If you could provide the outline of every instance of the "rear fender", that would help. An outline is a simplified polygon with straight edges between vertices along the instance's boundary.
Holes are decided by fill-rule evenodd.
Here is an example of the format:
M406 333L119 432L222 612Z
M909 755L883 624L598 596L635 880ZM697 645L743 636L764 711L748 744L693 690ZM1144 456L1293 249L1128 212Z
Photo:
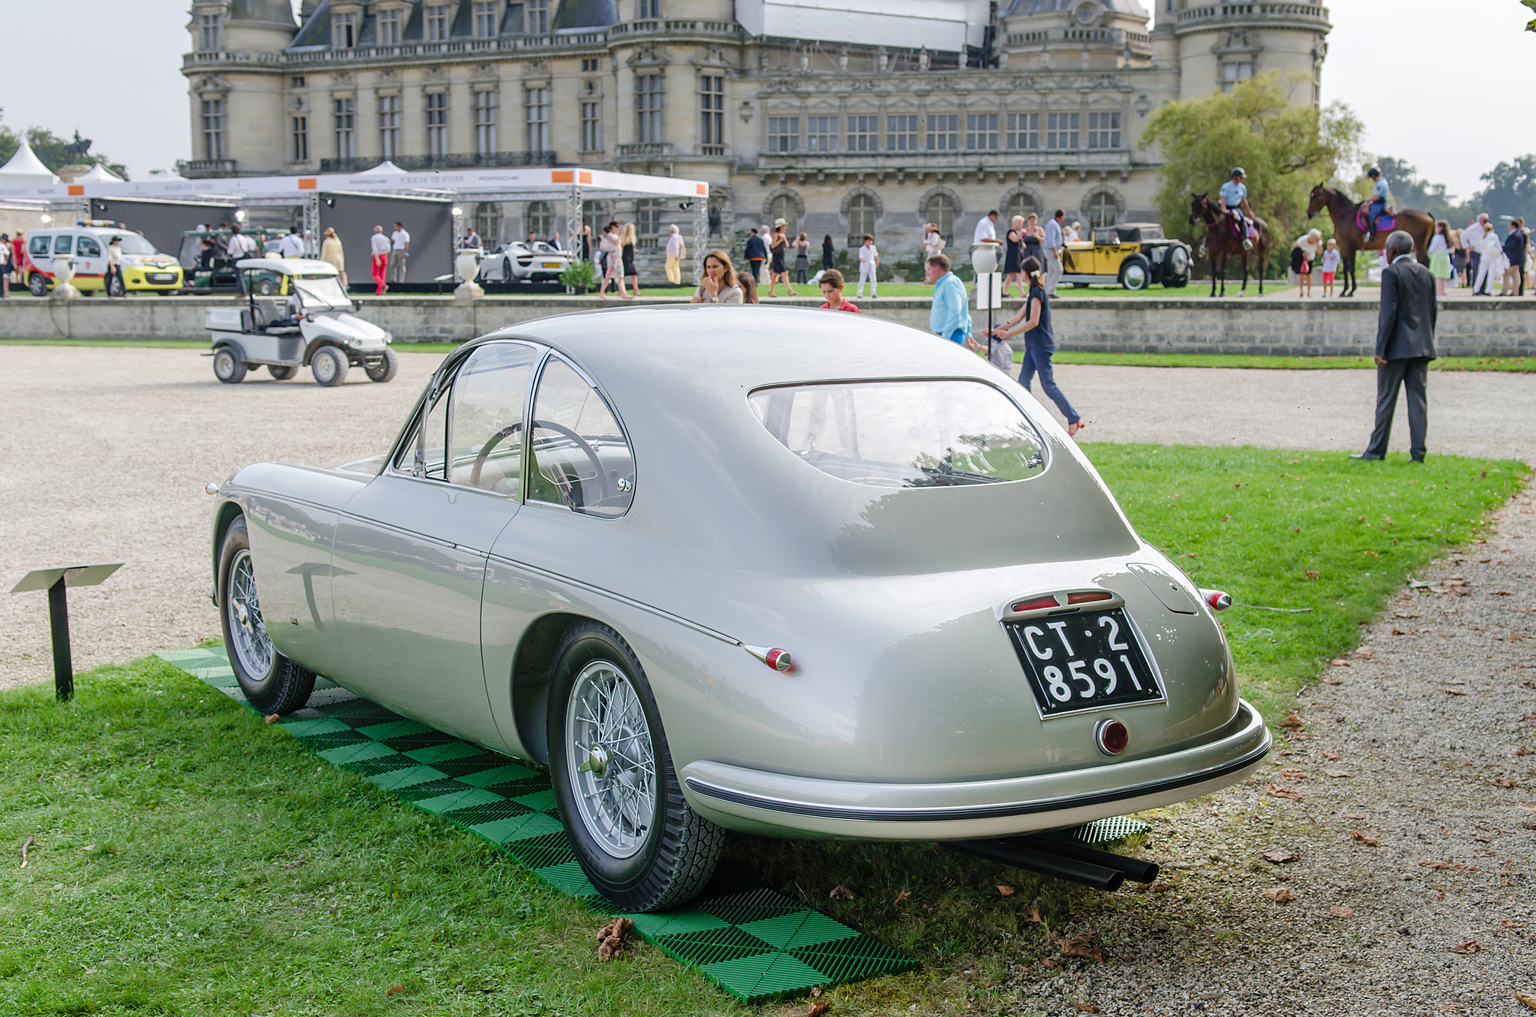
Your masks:
M216 352L223 347L229 347L242 362L247 362L249 356L244 344L237 339L227 335L220 335L213 342L212 350Z

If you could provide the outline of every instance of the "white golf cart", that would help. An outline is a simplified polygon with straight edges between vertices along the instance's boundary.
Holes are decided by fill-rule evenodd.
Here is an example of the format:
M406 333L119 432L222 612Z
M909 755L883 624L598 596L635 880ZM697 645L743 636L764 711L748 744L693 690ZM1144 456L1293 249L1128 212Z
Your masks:
M340 286L337 268L320 260L266 257L243 259L236 264L247 306L207 308L205 323L210 332L214 373L222 383L241 383L249 369L265 365L277 381L294 377L301 366L309 366L318 385L330 387L343 383L351 365L361 366L373 382L386 382L395 377L399 364L388 332L353 315L355 306ZM286 276L288 297L256 297L255 281Z

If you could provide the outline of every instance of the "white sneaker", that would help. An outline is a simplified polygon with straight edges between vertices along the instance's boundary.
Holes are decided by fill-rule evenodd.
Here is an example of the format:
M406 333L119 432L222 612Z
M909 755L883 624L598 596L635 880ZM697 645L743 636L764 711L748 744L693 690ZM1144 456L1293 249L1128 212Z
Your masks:
M1244 251L1251 251L1254 245L1252 240L1245 239L1243 243L1243 247Z

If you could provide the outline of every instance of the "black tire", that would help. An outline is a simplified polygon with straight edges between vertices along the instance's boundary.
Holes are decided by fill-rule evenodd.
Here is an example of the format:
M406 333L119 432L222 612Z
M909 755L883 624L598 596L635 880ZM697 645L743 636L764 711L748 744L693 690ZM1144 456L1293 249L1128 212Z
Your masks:
M308 700L316 679L315 673L278 653L267 638L255 590L254 569L246 522L243 515L235 518L225 533L220 553L217 590L222 630L232 669L249 703L263 714L286 714L302 708ZM263 655L252 650L252 643L265 640L267 653ZM248 575L249 589L232 590L230 583L243 581Z
M340 385L345 381L350 365L346 354L334 346L323 346L316 350L311 359L310 367L316 383L324 387L332 387Z
M279 381L289 380L295 376L297 372L297 367L290 365L278 365L274 364L268 366L269 371L273 378Z
M656 704L639 661L622 637L605 625L589 621L573 625L561 639L552 673L547 732L552 785L568 837L580 865L595 889L616 907L629 912L661 911L683 904L703 890L719 862L725 831L694 813L685 800L670 757ZM611 849L582 810L577 782L582 771L575 761L582 749L570 746L568 735L573 689L591 687L584 676L606 667L622 676L637 701L645 721L655 781L652 809L639 825L638 846L626 854ZM644 754L631 748L637 739L629 738L630 752L605 758L605 764ZM615 771L607 788L620 784L621 772ZM586 778L601 783L606 777L600 772ZM601 809L602 800L589 808Z
M398 357L392 349L386 348L380 363L374 367L365 367L365 372L371 381L380 383L389 382L397 375L399 363Z
M220 382L228 384L238 384L245 378L247 371L247 366L239 354L233 347L226 345L215 349L213 357L213 371Z
M47 278L39 273L34 272L29 276L28 283L28 291L35 297L43 297L47 296L49 290Z
M269 278L263 278L254 283L254 288L257 295L262 296L270 296L277 292L277 284Z
M1135 292L1147 289L1151 285L1152 275L1151 266L1144 257L1133 255L1122 264L1119 274L1119 282L1124 289Z

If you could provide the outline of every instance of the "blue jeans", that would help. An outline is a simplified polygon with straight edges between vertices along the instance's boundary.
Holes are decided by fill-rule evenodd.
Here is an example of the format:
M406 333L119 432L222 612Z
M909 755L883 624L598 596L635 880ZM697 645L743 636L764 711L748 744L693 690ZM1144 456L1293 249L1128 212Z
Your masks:
M1367 229L1373 232L1376 228L1378 219L1384 214L1386 203L1379 199L1373 199L1370 205L1367 218Z
M964 341L968 334L966 330L962 329L957 329L949 338L950 341L958 345L964 345Z
M1041 346L1027 342L1018 382L1029 391L1034 378L1038 373L1043 393L1053 401L1065 417L1069 424L1076 423L1081 419L1055 382L1053 375L1052 352Z

